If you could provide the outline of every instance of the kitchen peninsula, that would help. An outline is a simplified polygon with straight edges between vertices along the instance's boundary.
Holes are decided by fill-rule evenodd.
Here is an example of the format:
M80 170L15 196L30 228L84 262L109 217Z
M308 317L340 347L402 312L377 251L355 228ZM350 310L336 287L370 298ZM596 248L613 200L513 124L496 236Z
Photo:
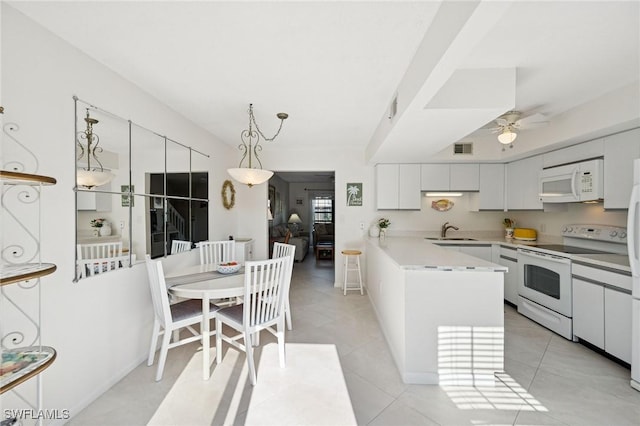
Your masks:
M379 322L404 383L427 384L492 384L494 372L503 370L504 337L503 291L503 274L508 268L463 253L447 250L419 237L387 237L384 242L373 238L367 240L367 289Z

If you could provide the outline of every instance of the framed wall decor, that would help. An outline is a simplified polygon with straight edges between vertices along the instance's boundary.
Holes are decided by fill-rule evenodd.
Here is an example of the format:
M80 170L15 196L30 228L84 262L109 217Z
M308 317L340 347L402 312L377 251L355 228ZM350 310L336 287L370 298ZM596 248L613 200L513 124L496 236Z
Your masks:
M268 190L269 208L271 212L272 217L275 217L276 193L275 188L273 185L269 185Z
M347 206L362 206L363 199L362 196L362 189L363 183L347 183L346 188L347 202Z
M128 194L124 194L122 195L121 196L121 206L124 207L130 207L128 206L134 207L134 198ZM121 185L121 193L131 193L135 192L134 187L132 184L130 188L128 185Z

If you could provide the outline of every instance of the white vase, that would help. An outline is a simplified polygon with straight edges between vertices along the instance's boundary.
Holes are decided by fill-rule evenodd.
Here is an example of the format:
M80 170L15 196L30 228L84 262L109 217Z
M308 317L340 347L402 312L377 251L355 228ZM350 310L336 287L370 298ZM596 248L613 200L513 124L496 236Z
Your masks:
M103 223L103 226L99 228L99 235L102 236L110 236L112 231L111 225L107 223Z
M380 229L379 234L379 240L381 241L385 241L386 237L386 229Z
M369 236L372 237L379 237L380 230L377 225L371 225L369 229Z

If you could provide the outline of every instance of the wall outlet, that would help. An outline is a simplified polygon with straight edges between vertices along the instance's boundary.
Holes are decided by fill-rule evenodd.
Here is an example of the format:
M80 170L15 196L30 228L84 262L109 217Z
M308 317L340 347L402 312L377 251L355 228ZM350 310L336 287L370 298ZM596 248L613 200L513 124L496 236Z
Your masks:
M124 229L125 225L125 221L121 220L119 224L120 228L120 229Z
M360 222L360 229L363 230L364 230L364 222Z
M542 223L541 225L540 223L540 231L541 233L545 233L546 231L546 224Z

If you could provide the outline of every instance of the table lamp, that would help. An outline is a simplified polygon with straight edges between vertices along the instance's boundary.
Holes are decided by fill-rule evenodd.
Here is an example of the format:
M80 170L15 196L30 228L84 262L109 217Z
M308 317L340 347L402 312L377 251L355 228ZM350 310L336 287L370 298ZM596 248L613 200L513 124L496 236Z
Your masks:
M299 224L303 222L302 221L297 213L292 213L289 218L288 221L289 224L292 224L292 231L294 232L298 232L299 230Z

